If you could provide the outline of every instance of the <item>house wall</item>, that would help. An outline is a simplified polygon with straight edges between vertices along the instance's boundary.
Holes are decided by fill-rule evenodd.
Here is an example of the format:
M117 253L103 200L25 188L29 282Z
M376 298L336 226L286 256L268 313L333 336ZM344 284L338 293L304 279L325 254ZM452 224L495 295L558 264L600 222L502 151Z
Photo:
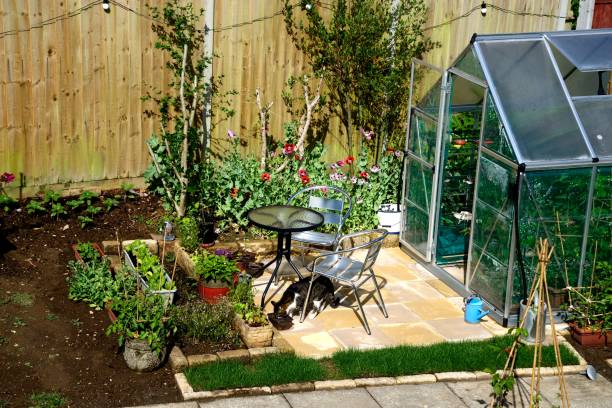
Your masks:
M0 170L23 174L25 185L23 195L32 195L45 186L66 192L90 185L106 188L117 186L126 180L142 184L141 176L150 161L144 143L156 129L156 120L145 113L153 104L140 100L148 85L163 89L169 78L164 69L164 56L153 47L154 40L149 19L138 14L149 15L143 1L134 0L116 0L137 13L112 5L110 14L104 13L99 2L91 0L0 0ZM192 0L197 9L214 3L212 26L220 31L214 31L214 50L219 56L213 64L213 73L225 75L223 89L240 91L232 102L237 114L230 122L219 123L213 135L213 149L223 150L228 127L245 138L244 152L258 152L256 88L261 88L264 102L272 102L270 133L277 137L282 136L282 123L290 119L281 100L281 91L287 78L306 69L303 57L285 33L280 0ZM469 41L473 32L481 33L554 30L558 25L559 18L525 16L489 9L486 17L480 16L480 1L427 0L430 10L427 34L442 45L426 55L425 60L447 67ZM514 0L493 2L520 12L559 15L558 8L567 0ZM345 153L338 122L332 122L326 142L333 156ZM476 5L478 10L449 24L435 26L458 17ZM147 4L160 7L164 0L148 0ZM76 14L70 12L92 5ZM18 190L14 187L8 190L15 195Z

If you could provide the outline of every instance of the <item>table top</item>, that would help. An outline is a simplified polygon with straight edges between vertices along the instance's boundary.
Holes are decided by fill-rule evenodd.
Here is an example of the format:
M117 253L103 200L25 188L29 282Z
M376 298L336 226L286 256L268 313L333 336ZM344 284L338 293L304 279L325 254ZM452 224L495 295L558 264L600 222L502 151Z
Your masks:
M247 216L250 221L257 226L268 230L284 232L296 232L312 230L322 225L324 220L323 215L314 210L302 207L298 207L289 205L277 205L275 206L268 206L250 210Z

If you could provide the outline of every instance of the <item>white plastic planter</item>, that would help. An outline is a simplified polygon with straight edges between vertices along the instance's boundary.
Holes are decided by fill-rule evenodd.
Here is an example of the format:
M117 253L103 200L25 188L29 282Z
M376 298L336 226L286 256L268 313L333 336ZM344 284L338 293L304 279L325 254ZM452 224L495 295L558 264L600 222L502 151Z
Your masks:
M149 290L149 286L147 282L139 273L137 268L133 263L131 258L127 251L123 250L124 256L124 260L126 265L136 276L140 284L146 291L148 293L161 296L164 300L165 307L166 306L173 303L175 294L177 290L176 289L168 290ZM171 279L167 273L165 273L165 278L166 282L171 282Z
M379 210L378 209L379 228L383 228L387 230L390 234L399 234L401 227L401 205L395 204L382 204Z

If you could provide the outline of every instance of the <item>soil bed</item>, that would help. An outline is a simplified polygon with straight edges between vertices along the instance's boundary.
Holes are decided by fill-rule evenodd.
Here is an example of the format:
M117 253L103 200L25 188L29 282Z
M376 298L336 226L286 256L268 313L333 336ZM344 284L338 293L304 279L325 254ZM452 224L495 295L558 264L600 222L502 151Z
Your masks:
M180 397L170 368L166 366L152 373L138 374L128 369L118 349L116 339L103 334L109 320L104 310L94 311L85 304L72 302L67 297L67 264L73 257L71 244L114 239L118 232L120 240L146 237L161 225L163 211L157 199L152 197L141 197L123 203L109 213L98 213L92 226L81 229L75 213L59 220L51 219L49 215L35 216L22 212L0 213L0 380L3 385L0 395L0 406L5 402L12 406L28 406L31 393L58 391L70 400L70 406L87 407L113 407L179 401Z

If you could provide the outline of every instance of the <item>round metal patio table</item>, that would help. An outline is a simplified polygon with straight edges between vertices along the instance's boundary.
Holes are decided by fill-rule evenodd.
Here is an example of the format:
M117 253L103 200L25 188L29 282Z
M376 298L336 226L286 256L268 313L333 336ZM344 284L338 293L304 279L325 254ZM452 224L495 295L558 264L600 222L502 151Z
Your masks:
M249 211L247 216L251 223L261 228L277 232L278 236L276 257L261 269L265 269L276 262L275 268L267 284L262 296L261 303L262 310L265 303L265 297L272 282L275 278L283 258L285 258L300 278L303 278L298 269L291 260L291 234L294 232L301 232L315 229L323 224L324 220L323 215L316 211L306 208L287 205L278 205L274 206L268 206L255 209Z

